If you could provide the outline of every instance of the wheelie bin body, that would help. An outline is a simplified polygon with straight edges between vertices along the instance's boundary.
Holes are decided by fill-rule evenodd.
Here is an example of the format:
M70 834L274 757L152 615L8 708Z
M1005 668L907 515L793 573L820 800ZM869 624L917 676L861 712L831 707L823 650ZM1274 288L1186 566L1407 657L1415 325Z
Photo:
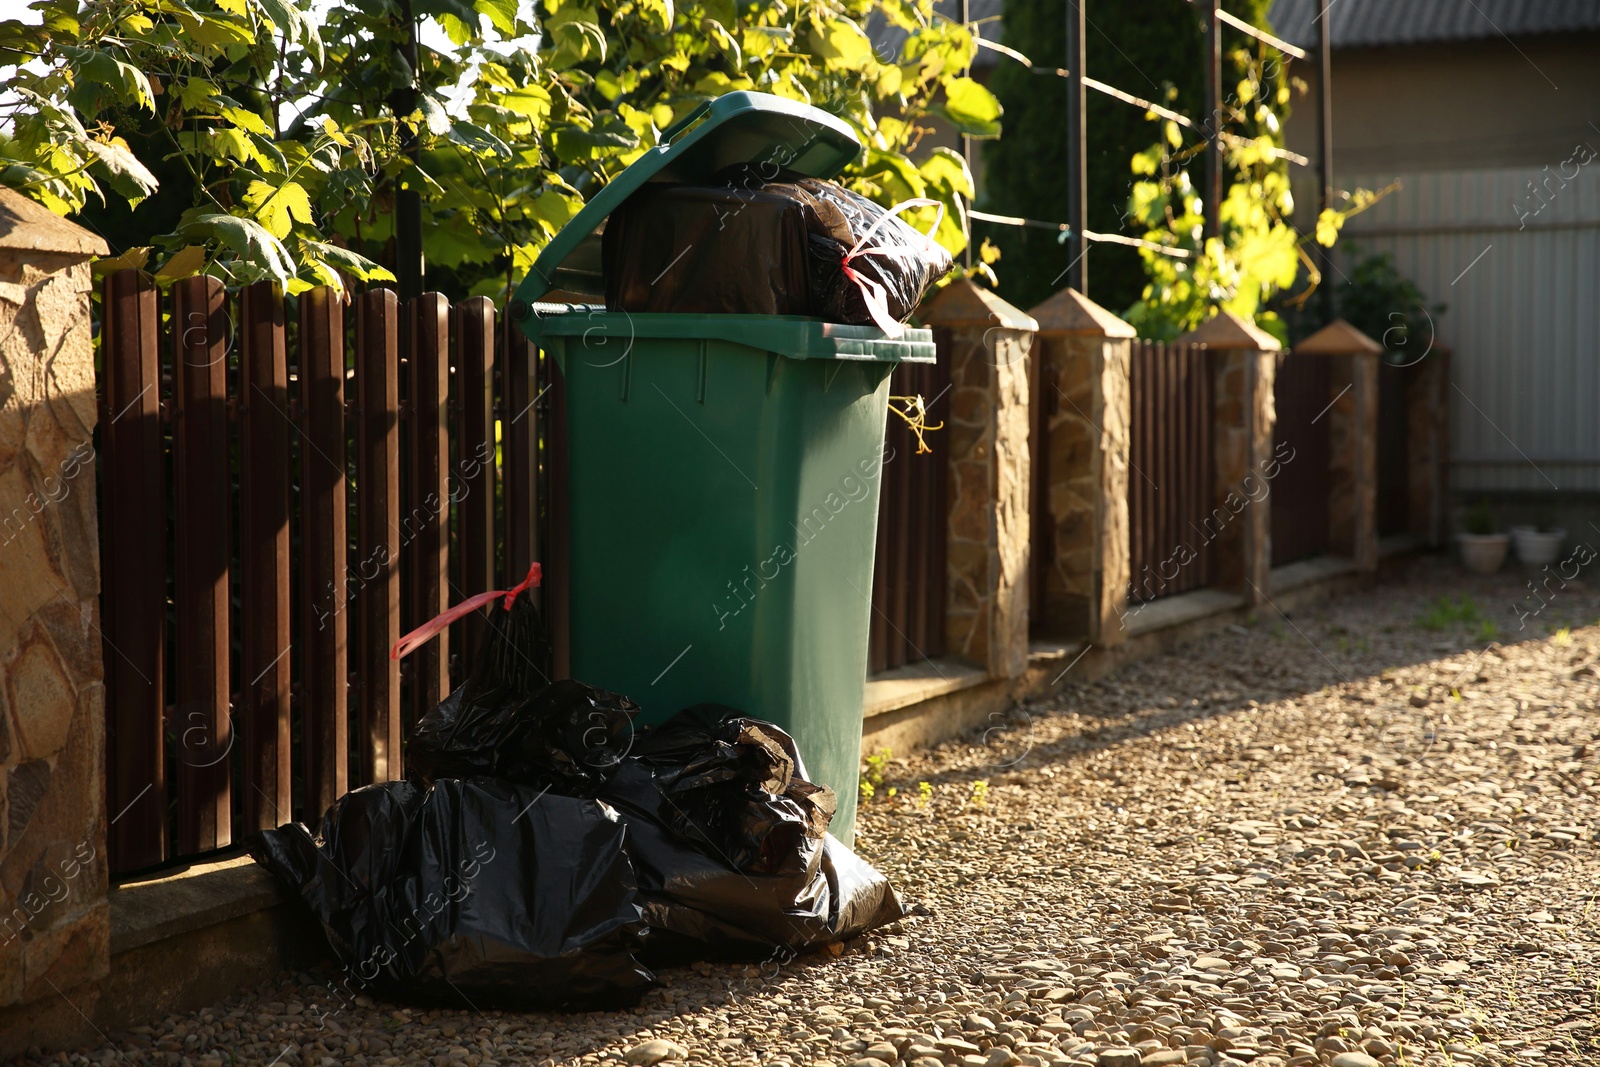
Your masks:
M570 675L635 699L649 724L699 702L722 704L783 726L797 738L811 778L837 791L840 805L831 831L847 843L853 839L879 493L885 463L912 461L883 451L890 375L897 362L933 362L931 332L913 329L892 340L875 327L841 325L804 317L606 312L602 305L541 303L551 289L592 297L604 293L596 228L645 180L699 181L730 163L775 161L808 177L831 178L860 151L850 127L822 111L764 94L734 93L700 107L595 197L550 243L517 293L518 324L560 369L565 400Z

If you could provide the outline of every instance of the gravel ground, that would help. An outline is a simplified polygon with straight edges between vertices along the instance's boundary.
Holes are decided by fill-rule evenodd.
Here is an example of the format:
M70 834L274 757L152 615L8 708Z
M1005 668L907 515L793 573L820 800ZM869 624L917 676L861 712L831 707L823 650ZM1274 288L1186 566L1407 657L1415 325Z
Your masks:
M1527 576L1471 579L1441 560L1421 560L1401 580L1288 619L1266 607L1255 621L1087 684L1021 710L977 737L878 764L884 776L864 809L859 850L898 882L914 912L902 925L823 955L754 967L700 966L663 973L663 985L632 1012L579 1015L405 1011L379 1002L336 1009L319 974L291 976L203 1012L174 1016L58 1063L468 1065L688 1061L693 1063L961 1067L1104 1067L1590 1063L1600 1052L1600 875L1593 794L1600 777L1600 596L1575 582L1513 609Z

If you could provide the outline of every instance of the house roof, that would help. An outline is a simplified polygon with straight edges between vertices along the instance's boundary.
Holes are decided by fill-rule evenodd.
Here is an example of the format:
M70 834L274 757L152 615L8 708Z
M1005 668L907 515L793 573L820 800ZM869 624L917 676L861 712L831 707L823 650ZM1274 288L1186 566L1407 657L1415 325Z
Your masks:
M1600 5L1591 0L1329 0L1328 17L1333 47L1391 46L1484 38L1525 36L1600 29ZM1304 48L1316 46L1318 0L1275 0L1269 12L1269 23L1277 35Z

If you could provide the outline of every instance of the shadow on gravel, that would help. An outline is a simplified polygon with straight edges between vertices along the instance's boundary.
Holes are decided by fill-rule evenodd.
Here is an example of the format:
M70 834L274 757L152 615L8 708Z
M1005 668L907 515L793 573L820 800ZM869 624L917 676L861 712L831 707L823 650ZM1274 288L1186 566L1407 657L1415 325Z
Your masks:
M882 787L915 794L921 779L933 786L971 783L995 775L1055 765L1138 738L1158 736L1197 721L1249 712L1258 706L1340 688L1351 716L1336 727L1375 731L1374 749L1402 767L1422 756L1433 742L1434 718L1451 692L1474 684L1491 649L1543 642L1562 628L1580 628L1600 621L1600 595L1582 577L1559 584L1545 576L1544 588L1536 588L1535 575L1512 568L1493 576L1471 575L1447 557L1427 556L1415 560L1398 579L1291 614L1263 604L1250 623L1186 642L1147 660L1132 663L1097 681L1066 684L1064 691L1020 705L940 747L983 746L994 756L921 778L897 776L892 761ZM1040 726L1066 713L1092 720L1081 732L1044 743L1033 740ZM1424 681L1413 676L1433 663L1441 666ZM1384 686L1377 695L1367 692L1375 680Z

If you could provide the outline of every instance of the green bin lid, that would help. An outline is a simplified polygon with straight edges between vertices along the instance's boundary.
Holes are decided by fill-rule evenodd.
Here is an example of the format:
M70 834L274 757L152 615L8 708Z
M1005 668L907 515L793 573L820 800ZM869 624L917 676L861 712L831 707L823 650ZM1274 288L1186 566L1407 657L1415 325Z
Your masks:
M599 229L612 212L644 184L652 180L691 182L703 180L725 167L742 163L776 163L803 176L831 179L858 156L862 148L852 128L844 121L815 107L766 93L736 91L702 103L662 134L661 141L603 187L544 248L515 296L526 308L555 288L588 296L604 296Z

